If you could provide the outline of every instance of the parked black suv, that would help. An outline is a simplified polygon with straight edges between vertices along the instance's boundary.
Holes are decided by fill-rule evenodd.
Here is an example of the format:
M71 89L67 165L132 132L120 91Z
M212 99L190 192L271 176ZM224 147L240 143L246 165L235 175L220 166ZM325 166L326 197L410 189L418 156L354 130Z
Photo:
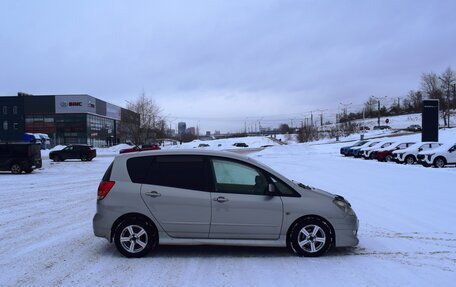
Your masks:
M19 174L23 172L27 173L31 173L33 169L42 167L41 150L41 144L17 143L0 143L0 171L10 171L14 174Z
M91 146L82 144L78 144L76 145L69 145L63 149L57 151L53 151L49 154L49 158L54 161L56 162L61 161L63 161L67 159L80 159L83 161L90 161L94 158L96 157L96 149L95 149Z

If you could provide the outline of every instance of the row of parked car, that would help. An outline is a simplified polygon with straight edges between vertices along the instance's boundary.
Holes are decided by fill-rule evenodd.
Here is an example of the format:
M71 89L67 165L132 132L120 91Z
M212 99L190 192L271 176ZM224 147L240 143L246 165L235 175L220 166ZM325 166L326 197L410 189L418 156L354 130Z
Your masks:
M0 171L10 171L14 174L29 173L33 172L34 169L38 169L42 167L41 148L41 143L0 143ZM63 161L69 159L79 159L82 161L90 161L97 156L96 149L89 145L79 144L69 145L61 150L53 151L49 153L49 158L54 161L57 162Z
M456 164L456 143L424 142L400 141L393 139L385 139L361 140L349 146L340 148L340 154L347 156L352 156L356 158L373 159L386 162L394 162L402 164L413 164L418 163L426 167L433 166L439 168L445 167L447 165L452 165Z

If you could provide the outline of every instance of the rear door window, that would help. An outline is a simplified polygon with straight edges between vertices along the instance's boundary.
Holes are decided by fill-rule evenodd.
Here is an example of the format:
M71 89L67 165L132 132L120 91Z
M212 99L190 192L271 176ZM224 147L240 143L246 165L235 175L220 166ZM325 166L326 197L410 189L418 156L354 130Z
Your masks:
M209 191L209 180L207 162L203 156L183 155L170 155L168 156L156 156L149 169L149 172L144 183L162 186L186 189L194 190Z

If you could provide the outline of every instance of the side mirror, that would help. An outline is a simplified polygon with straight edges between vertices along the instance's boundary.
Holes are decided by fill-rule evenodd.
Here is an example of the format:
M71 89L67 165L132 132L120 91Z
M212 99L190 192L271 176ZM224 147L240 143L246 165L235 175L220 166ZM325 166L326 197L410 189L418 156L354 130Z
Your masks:
M420 153L423 149L424 148L419 148L418 150Z
M268 185L268 194L271 195L275 194L276 190L275 185L271 183Z

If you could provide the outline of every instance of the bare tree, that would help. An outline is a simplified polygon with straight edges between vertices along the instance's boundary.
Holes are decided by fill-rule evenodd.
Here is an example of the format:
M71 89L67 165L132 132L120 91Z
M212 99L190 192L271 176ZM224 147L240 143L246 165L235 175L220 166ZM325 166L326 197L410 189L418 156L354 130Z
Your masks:
M161 115L162 111L160 107L150 98L146 97L144 91L138 98L131 102L128 102L127 109L134 111L140 115L140 124L139 128L133 132L133 136L136 144L141 144L148 143L154 141L157 137L157 131L164 130L165 124L163 119Z
M445 109L445 98L444 98L442 90L440 89L439 78L436 73L425 73L422 75L421 82L421 87L422 91L428 98L433 99L438 99L439 101L440 107L441 109ZM444 121L444 125L447 125L447 119L445 115L445 113L441 113L442 117Z
M279 125L278 131L283 134L286 134L290 133L290 128L288 124L284 123L283 123Z
M442 96L443 100L443 104L442 108L443 112L443 117L447 119L445 125L450 126L450 120L452 104L451 97L451 91L452 87L456 82L456 76L454 71L449 67L441 74L439 78L440 82L440 90L445 91Z
M374 116L374 112L376 111L377 101L375 98L371 97L370 96L369 100L364 103L364 109L365 115L366 117L370 117Z

